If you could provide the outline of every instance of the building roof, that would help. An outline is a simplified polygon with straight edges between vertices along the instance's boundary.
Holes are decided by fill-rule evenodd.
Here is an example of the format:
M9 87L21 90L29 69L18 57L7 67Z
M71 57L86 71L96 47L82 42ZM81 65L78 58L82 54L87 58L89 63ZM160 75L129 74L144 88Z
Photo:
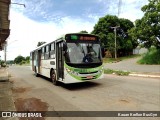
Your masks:
M0 50L4 49L3 48L3 46L6 41L6 40L10 34L10 28L9 30L10 23L9 16L9 12L11 1L12 0L0 0Z

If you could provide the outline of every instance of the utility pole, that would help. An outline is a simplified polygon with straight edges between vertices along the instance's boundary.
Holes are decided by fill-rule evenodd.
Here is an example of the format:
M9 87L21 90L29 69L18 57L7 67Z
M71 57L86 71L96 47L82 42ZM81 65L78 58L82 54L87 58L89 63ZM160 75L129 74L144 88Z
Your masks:
M116 41L117 35L117 29L121 26L114 26L116 27L112 27L110 28L114 29L115 39L115 59L117 59L117 39ZM120 13L121 8L122 0L119 0L118 7L118 18Z
M4 60L6 64L6 60L7 52L6 54L7 50L7 43L5 43L4 46Z
M114 27L110 27L114 29L115 39L115 59L117 59L117 42L116 37L117 39L117 28L121 27L120 26L116 26Z
M4 58L5 64L7 60L6 61L7 57L6 59L7 55L7 41L4 45ZM17 3L12 3L10 4L20 5L24 7L25 8L26 7L25 4ZM16 40L15 39L15 41L16 41Z

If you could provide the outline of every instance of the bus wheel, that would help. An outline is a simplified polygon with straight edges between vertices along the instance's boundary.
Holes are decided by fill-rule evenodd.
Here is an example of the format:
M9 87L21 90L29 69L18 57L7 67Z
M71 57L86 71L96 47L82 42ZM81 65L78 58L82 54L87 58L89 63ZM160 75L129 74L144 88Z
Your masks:
M56 78L56 74L54 70L52 70L50 76L51 79L54 85L55 85L59 84L56 82L58 82Z

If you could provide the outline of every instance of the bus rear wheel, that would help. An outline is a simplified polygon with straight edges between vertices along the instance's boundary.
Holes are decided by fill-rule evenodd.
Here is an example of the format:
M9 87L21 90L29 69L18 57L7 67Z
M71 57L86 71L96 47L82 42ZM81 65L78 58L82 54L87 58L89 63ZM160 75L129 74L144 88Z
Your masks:
M50 77L54 85L58 85L58 82L56 78L56 72L53 70L51 70L51 72Z

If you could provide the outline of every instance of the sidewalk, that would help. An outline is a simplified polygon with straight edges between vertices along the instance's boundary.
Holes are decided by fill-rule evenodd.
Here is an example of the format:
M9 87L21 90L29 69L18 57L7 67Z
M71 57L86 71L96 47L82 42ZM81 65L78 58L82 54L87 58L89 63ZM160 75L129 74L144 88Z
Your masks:
M130 75L133 76L149 77L156 77L160 78L160 65L140 65L136 63L140 58L139 56L138 58L134 58L126 60L121 61L116 63L106 63L104 64L104 68L107 69L117 70L126 71L130 72Z
M1 68L0 66L0 82L5 81L9 81L8 72L7 68Z
M12 88L12 84L13 83L9 82L8 72L7 68L0 68L0 109L1 113L0 111L0 116L2 116L2 113L1 112L5 111L7 112L12 111L16 111L13 98L11 88ZM2 120L12 119L13 120L18 120L18 118L7 118L4 117L0 118Z

